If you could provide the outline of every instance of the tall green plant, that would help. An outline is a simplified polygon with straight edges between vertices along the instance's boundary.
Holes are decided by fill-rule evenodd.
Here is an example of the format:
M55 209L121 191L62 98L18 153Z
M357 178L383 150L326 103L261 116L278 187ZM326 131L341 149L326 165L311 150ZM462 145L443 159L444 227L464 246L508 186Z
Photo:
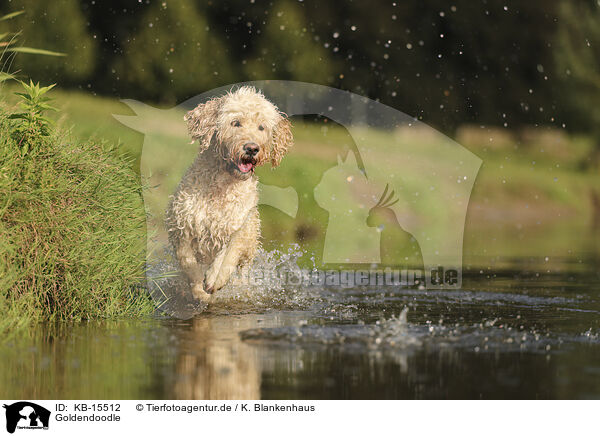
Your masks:
M41 87L39 83L34 83L30 80L29 84L21 82L24 92L15 92L21 99L20 107L23 111L10 114L8 119L19 120L13 131L13 136L17 141L23 157L29 152L29 145L36 142L31 141L29 137L40 135L41 136L49 136L50 132L50 126L54 121L44 116L44 112L49 110L56 111L57 109L48 103L51 99L45 95L56 85Z

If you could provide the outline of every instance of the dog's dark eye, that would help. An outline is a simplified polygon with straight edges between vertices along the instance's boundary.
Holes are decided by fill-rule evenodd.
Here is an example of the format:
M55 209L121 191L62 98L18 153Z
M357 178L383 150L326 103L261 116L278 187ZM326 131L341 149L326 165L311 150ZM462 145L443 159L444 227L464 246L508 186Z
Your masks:
M261 132L262 131L264 130L264 126L263 125L259 125L258 128Z
M236 120L232 122L232 126L237 127L241 127L241 124L239 120Z

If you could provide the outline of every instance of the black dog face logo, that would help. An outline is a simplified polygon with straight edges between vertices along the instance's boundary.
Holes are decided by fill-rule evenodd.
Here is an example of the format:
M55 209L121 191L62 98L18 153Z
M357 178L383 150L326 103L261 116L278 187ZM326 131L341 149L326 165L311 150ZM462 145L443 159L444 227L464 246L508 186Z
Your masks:
M6 410L6 428L9 433L13 433L17 427L28 428L42 428L47 429L49 425L50 411L34 403L22 401L3 406Z

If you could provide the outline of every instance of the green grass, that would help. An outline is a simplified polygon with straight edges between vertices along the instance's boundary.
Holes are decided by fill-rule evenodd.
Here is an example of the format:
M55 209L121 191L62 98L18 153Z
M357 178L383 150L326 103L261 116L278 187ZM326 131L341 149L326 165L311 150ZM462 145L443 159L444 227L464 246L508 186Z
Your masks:
M23 120L10 118L16 111L5 104L0 107L0 315L0 335L4 338L30 322L53 320L77 320L151 314L152 304L138 286L143 278L145 229L141 187L138 176L131 168L132 162L121 157L109 143L95 139L80 140L72 131L48 126L44 132L40 124L24 124Z

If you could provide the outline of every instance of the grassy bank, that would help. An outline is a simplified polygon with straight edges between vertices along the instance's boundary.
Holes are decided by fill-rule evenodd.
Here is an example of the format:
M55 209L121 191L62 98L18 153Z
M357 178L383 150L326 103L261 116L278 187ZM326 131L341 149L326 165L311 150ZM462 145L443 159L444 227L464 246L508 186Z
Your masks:
M143 277L145 226L140 183L129 162L118 154L110 143L79 136L45 121L42 116L0 100L0 316L0 335L4 337L31 322L47 320L75 320L149 314L153 305L136 287Z

